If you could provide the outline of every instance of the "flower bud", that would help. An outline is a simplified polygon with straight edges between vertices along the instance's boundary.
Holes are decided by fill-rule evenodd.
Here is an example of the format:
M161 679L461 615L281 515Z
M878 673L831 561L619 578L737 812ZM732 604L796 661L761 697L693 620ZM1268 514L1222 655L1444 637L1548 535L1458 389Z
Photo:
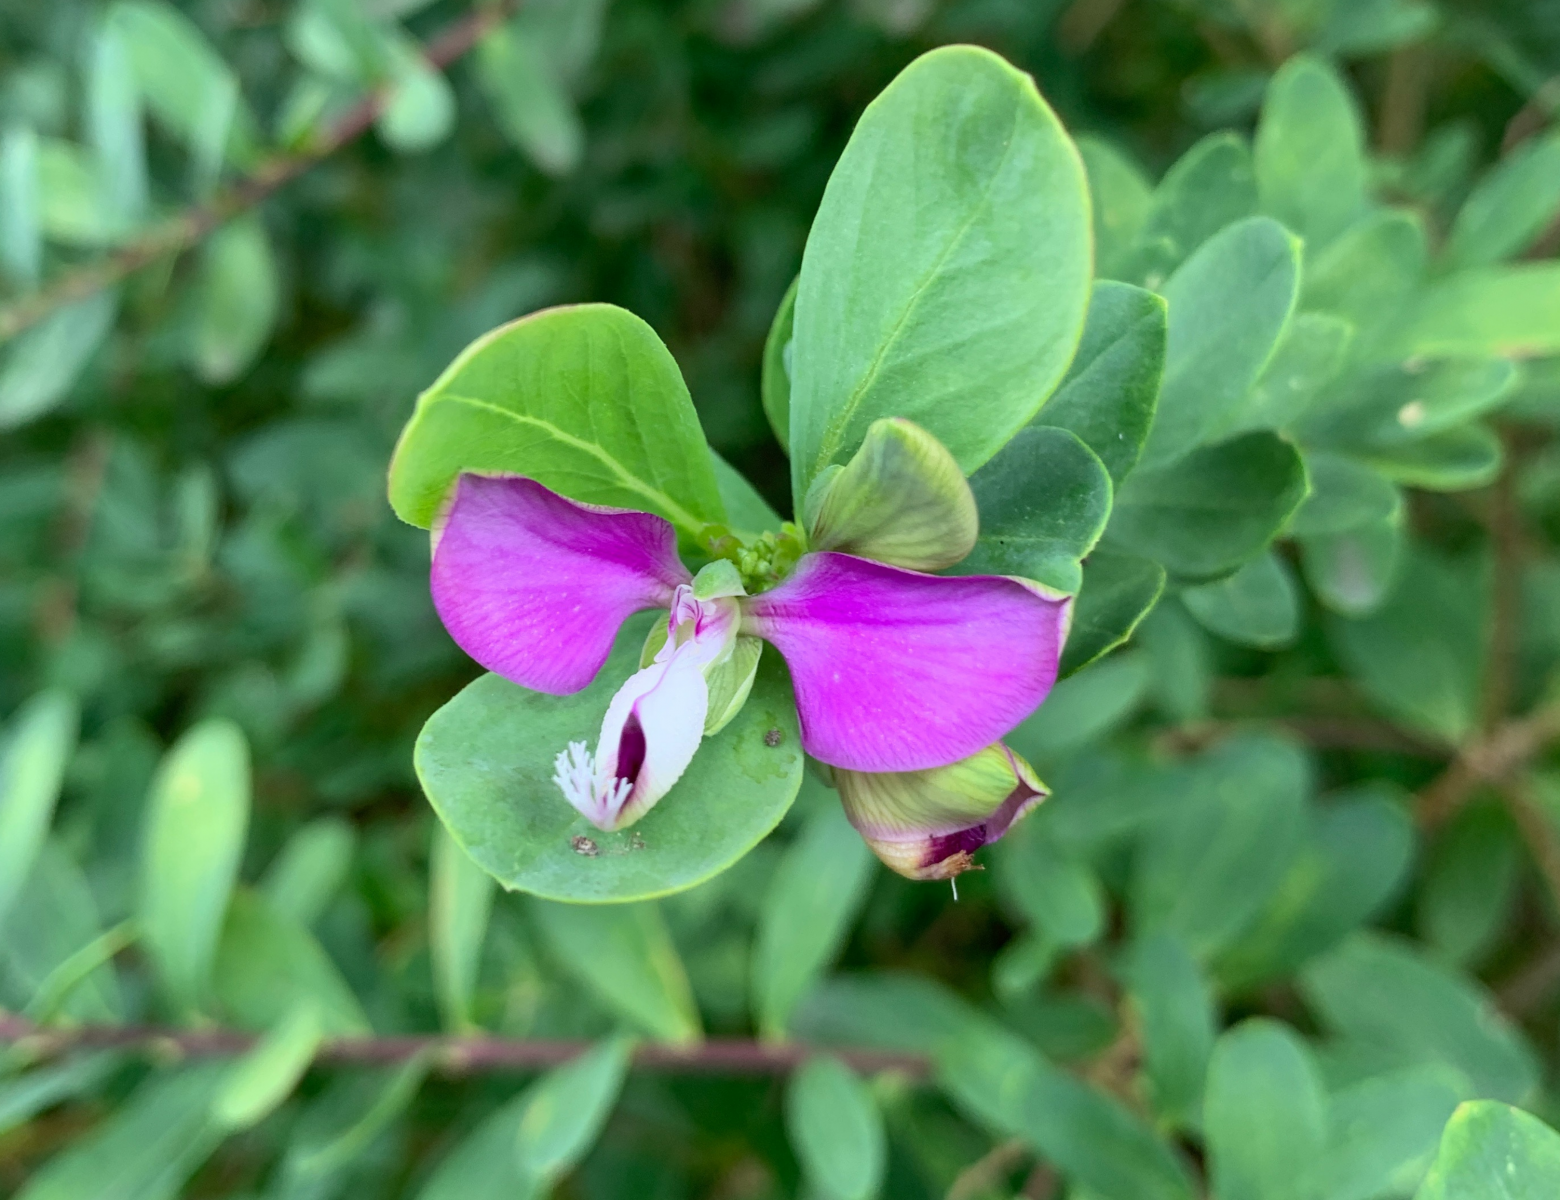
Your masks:
M843 467L831 468L819 476L804 503L811 550L834 550L906 568L931 572L962 560L975 545L978 529L977 504L960 468L948 450L928 432L904 418L886 418L873 423L856 455Z
M948 879L974 867L973 852L1002 837L1013 824L1049 794L1029 763L998 742L968 758L943 767L911 772L871 773L835 769L834 776L847 817L878 857L894 871L911 879Z

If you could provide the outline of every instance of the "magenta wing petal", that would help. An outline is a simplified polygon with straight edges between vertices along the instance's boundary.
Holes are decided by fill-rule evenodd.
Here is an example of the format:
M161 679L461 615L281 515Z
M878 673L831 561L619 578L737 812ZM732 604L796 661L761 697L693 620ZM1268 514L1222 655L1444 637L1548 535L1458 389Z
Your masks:
M1054 682L1070 613L1070 600L1018 580L994 576L936 577L838 553L816 553L804 557L793 574L776 588L745 601L744 632L755 633L774 644L785 657L794 682L805 750L825 763L855 771L898 772L936 768L970 756L997 741L1041 704Z
M651 514L587 505L567 499L526 478L467 475L460 476L452 503L435 533L430 587L438 614L456 643L482 666L522 686L555 695L574 693L589 684L605 661L622 622L636 610L667 605L675 588L691 578L677 557L675 531L665 519Z

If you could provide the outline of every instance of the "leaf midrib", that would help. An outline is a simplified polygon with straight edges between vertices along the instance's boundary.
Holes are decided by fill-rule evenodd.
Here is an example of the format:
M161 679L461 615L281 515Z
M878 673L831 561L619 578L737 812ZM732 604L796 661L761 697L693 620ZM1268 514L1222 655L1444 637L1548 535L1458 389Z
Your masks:
M881 370L889 351L897 341L910 317L956 247L961 244L980 215L988 209L996 182L1007 164L1015 144L1020 104L1012 105L1012 124L1003 152L966 220L949 240L910 295L900 316L882 343L862 379L826 426L812 465L811 477L831 462L856 412Z
M594 458L602 464L624 488L644 497L676 524L691 533L697 533L705 524L664 492L647 484L631 473L600 444L570 433L550 421L511 410L484 400L445 391L436 398L435 402L449 401L464 404L546 432L550 436Z

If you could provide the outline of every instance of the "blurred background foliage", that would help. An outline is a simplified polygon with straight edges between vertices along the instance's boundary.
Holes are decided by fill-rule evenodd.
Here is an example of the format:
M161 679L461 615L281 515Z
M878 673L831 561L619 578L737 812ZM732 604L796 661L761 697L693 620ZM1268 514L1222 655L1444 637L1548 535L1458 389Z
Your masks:
M1333 60L1361 101L1374 192L1419 214L1439 248L1490 165L1523 161L1526 205L1442 251L1463 264L1555 254L1560 6L1523 0L531 0L442 72L416 48L474 11L462 0L10 1L0 11L0 326L55 278L163 235L184 246L56 310L0 349L0 711L10 715L0 806L0 1007L45 1023L222 1025L269 1033L244 1072L107 1050L47 1056L18 1045L0 1064L0 1190L36 1200L86 1197L563 1195L572 1197L1001 1196L1188 1196L1211 1159L1216 1196L1332 1200L1413 1194L1457 1100L1487 1096L1558 1116L1552 1085L1560 1008L1560 775L1525 773L1501 793L1475 786L1539 755L1555 721L1502 722L1542 700L1560 651L1559 371L1541 356L1499 388L1504 459L1397 466L1395 480L1441 488L1351 526L1314 518L1311 545L1287 544L1248 593L1191 588L1159 605L1132 646L1068 682L1021 738L1057 796L952 896L875 870L824 791L808 789L780 832L725 876L654 906L575 910L498 894L440 837L411 770L411 741L428 714L475 674L433 616L424 535L397 522L384 501L384 464L416 394L476 334L545 304L610 300L646 318L677 355L711 442L783 510L787 468L758 401L762 347L830 170L863 106L918 52L949 41L978 41L1030 72L1099 171L1141 218L1150 183L1214 129L1252 130L1274 71L1301 49ZM322 1035L482 1030L516 1038L603 1038L620 1027L665 1040L761 1032L915 1051L959 1047L941 1090L816 1059L794 1078L631 1073L609 1121L628 1049L613 1039L525 1093L515 1072L448 1073L424 1056L391 1066L305 1066ZM372 128L204 238L165 223L292 155L313 156L375 88L389 98ZM991 1111L985 1099L1014 1062L1052 1123ZM1153 287L1178 261L1104 260L1100 272Z

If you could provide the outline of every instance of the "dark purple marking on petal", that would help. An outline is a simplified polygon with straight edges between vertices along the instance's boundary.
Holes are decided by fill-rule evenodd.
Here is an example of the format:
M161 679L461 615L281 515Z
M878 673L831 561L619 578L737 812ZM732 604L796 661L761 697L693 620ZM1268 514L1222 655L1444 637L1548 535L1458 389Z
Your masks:
M935 836L929 840L921 866L931 867L957 854L972 854L987 844L986 825L983 823L952 834Z
M647 753L647 741L644 728L636 712L631 712L624 725L619 741L615 778L629 781L630 785L637 781Z

